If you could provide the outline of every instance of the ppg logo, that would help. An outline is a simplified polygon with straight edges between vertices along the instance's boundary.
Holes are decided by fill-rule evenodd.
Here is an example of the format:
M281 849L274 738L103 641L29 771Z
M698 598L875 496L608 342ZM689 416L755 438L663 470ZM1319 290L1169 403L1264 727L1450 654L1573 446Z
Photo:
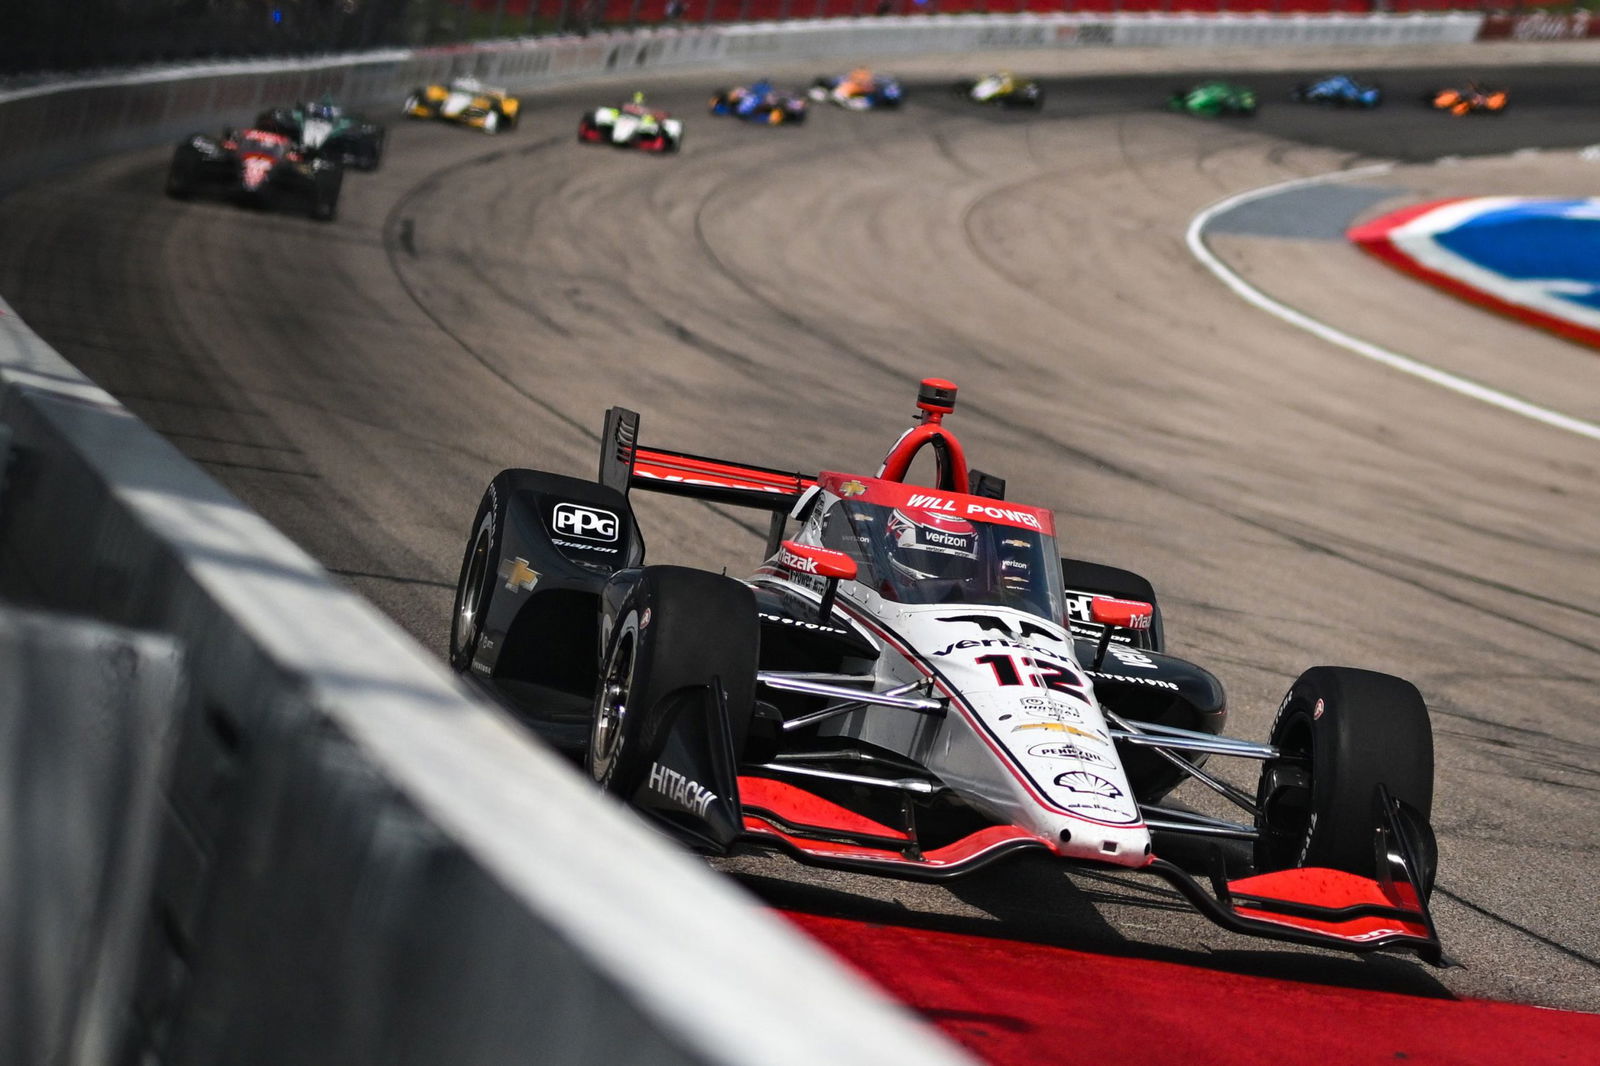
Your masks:
M553 528L559 533L595 541L614 542L618 537L620 523L617 515L608 511L571 503L561 503L556 505L553 516Z

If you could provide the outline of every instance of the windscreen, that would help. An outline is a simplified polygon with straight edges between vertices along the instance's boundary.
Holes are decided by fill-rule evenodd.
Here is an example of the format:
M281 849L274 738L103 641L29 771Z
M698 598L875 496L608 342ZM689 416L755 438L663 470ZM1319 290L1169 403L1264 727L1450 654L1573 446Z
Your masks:
M820 535L823 546L850 554L858 564L858 580L889 600L909 604L976 604L1011 607L1063 624L1064 606L1060 566L1054 538L1044 533L907 506L892 506L855 499L836 499L823 514Z

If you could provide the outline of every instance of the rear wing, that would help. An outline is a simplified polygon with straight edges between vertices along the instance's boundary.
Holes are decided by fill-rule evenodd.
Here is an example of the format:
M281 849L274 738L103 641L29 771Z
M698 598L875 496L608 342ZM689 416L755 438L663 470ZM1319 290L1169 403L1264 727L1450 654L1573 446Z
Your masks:
M778 520L787 515L803 493L817 482L815 476L638 445L639 414L617 406L607 411L603 430L598 481L625 495L634 487L669 494L774 512Z

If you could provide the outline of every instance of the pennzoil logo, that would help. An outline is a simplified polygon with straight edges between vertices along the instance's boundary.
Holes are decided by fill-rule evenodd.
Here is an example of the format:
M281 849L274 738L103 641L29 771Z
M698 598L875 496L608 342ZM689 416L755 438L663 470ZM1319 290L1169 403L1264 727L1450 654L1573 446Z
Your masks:
M850 480L840 485L839 490L839 494L844 497L852 497L863 495L867 490L867 486L859 480Z
M1084 747L1065 742L1038 744L1028 749L1028 755L1045 758L1074 759L1104 765L1110 763L1106 758Z

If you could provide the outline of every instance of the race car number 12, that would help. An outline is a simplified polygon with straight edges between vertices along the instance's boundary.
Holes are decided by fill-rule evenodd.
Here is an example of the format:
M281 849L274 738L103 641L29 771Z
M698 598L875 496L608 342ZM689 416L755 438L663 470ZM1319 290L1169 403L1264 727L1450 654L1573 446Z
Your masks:
M976 663L989 666L995 674L997 684L1001 686L1013 686L1027 684L1063 692L1076 693L1081 687L1080 682L1071 674L1057 665L1025 657L1016 657L1006 654L990 654L975 658ZM1020 665L1032 668L1025 683Z

